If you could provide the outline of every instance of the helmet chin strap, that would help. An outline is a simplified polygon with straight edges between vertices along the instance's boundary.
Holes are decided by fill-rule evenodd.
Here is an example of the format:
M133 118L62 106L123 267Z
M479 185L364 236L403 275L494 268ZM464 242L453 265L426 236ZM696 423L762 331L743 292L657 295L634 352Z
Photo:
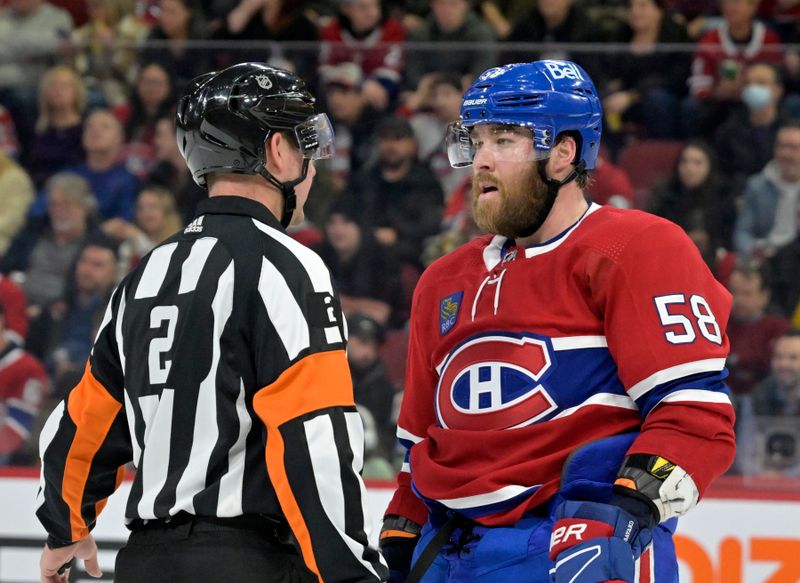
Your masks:
M576 179L585 167L585 162L582 160L575 165L569 175L562 180L559 180L548 177L546 173L546 165L547 159L537 161L537 170L541 179L547 187L547 191L543 205L540 210L529 225L519 233L518 237L521 238L530 236L540 228L549 215L555 203L558 193L562 187Z
M290 225L293 214L296 208L297 199L294 188L306 178L310 160L304 157L300 176L292 181L281 182L276 178L262 164L258 169L258 174L274 186L281 192L284 202L282 214L280 221L281 225L286 228Z

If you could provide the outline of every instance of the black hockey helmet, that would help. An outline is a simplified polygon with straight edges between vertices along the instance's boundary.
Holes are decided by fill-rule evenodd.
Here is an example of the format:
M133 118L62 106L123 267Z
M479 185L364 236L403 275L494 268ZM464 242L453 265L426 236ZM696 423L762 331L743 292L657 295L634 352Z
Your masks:
M333 155L333 134L330 122L325 114L316 114L314 106L315 100L302 80L287 71L258 63L240 63L219 71L198 76L189 83L178 103L176 126L178 146L197 184L206 188L206 176L211 173L234 173L260 175L279 189L284 197L284 209L281 224L288 226L296 204L294 187L305 179L310 159L324 158ZM304 157L301 175L295 180L281 182L265 169L265 143L273 132L291 131Z

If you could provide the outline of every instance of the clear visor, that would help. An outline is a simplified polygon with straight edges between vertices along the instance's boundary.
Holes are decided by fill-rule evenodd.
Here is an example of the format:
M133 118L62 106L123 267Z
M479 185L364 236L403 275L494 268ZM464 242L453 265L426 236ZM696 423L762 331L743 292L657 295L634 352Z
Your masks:
M452 167L456 168L470 166L478 155L487 155L496 161L505 161L516 162L533 161L546 158L549 154L549 148L540 150L534 147L535 132L533 128L519 125L491 123L482 123L469 126L464 126L461 120L448 124L446 139L446 146L449 160Z
M335 151L334 142L334 133L331 122L325 113L320 113L295 126L294 131L304 158L315 160L320 159L329 158L333 156Z

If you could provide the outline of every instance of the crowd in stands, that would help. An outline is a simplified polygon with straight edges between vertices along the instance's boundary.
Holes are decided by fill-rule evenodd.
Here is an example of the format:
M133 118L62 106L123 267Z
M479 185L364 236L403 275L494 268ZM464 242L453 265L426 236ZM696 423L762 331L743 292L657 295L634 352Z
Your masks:
M437 258L481 233L470 217L470 170L450 168L444 146L446 124L458 117L462 93L478 73L493 65L542 58L572 58L591 74L603 99L604 144L587 195L597 203L650 211L680 225L694 241L710 270L733 294L729 383L738 413L739 453L732 474L800 476L800 84L800 1L741 0L223 0L0 0L0 465L36 463L36 437L45 414L79 378L112 288L150 249L192 220L196 203L206 195L187 171L175 140L174 111L176 96L195 75L247 59L292 69L306 78L335 125L337 156L320 164L304 222L290 234L317 251L330 268L350 324L350 358L356 397L368 430L367 477L391 477L397 462L393 423L402 391L406 330L412 292L422 270Z

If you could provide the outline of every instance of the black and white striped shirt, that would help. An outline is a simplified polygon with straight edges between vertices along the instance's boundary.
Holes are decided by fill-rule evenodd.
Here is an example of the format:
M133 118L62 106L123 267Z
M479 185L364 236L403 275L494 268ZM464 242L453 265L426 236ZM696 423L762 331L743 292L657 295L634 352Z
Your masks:
M165 519L182 511L201 516L229 517L257 513L287 520L299 542L306 564L323 581L375 581L385 579L387 570L377 550L369 546L369 523L360 473L363 461L363 427L355 407L345 351L346 327L328 271L316 254L290 238L265 206L242 197L222 196L203 201L192 224L154 249L116 289L99 330L83 379L51 415L41 435L42 485L38 515L48 532L51 546L64 545L87 536L106 499L120 483L125 464L133 460L137 470L125 512L128 519Z

